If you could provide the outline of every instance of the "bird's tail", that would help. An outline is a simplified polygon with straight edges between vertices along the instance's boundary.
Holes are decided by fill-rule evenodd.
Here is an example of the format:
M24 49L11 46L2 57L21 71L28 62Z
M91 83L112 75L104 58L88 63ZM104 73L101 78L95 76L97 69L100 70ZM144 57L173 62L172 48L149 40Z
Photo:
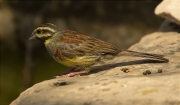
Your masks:
M118 55L128 56L141 57L149 58L158 60L166 62L169 62L169 60L165 58L164 59L164 55L152 54L146 53L142 53L128 50L120 50Z

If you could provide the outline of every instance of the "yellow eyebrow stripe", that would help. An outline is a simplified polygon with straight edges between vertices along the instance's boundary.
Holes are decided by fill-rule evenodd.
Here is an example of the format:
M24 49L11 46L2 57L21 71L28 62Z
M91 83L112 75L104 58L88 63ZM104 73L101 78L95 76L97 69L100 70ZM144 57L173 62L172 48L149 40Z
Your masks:
M38 30L48 30L52 32L53 32L57 31L49 27L39 27L34 30L36 32Z

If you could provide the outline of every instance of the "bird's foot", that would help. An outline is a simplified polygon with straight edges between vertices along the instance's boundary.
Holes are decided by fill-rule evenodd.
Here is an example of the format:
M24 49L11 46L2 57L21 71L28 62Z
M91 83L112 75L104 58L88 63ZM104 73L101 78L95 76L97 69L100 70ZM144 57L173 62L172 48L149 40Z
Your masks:
M55 78L64 78L71 77L80 76L80 74L87 73L91 70L87 69L80 69L72 68L70 69L66 72L62 74L55 76Z

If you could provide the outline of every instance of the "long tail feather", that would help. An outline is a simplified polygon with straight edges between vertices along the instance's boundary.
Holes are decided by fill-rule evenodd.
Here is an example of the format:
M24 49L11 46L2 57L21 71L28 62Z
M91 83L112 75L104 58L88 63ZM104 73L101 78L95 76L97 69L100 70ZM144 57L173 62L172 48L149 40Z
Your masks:
M152 54L146 53L142 53L128 50L120 50L118 55L130 56L141 57L149 58L158 60L168 62L169 60L165 58L164 59L164 55Z

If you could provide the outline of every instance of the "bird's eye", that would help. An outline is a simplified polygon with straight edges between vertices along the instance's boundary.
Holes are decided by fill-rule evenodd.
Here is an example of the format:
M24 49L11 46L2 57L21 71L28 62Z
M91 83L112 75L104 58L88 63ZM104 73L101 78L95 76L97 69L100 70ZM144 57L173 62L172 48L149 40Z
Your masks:
M36 30L37 34L41 34L42 33L41 30L37 30L37 32Z

